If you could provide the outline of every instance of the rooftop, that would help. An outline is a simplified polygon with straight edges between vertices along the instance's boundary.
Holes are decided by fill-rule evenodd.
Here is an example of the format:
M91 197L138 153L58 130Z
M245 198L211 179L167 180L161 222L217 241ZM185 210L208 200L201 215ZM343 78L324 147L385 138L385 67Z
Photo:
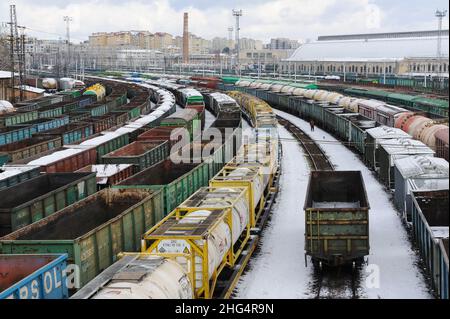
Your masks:
M304 44L293 53L286 61L351 61L356 62L379 61L394 61L401 60L405 58L417 58L421 57L434 58L437 56L437 37L417 37L413 38L395 38L373 39L336 40L330 41L317 41ZM442 36L442 56L448 59L449 36Z

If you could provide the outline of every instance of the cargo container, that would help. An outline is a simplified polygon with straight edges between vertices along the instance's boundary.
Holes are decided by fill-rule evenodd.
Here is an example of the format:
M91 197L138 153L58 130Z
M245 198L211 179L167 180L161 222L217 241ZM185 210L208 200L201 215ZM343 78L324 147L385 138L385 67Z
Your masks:
M218 276L227 265L232 267L244 248L245 243L250 237L248 220L248 206L245 188L227 189L224 193L223 189L209 188L202 188L151 229L145 233L142 251L163 257L175 257L178 263L188 272L195 298L212 298ZM211 203L207 200L211 197Z
M185 128L189 131L191 139L192 140L195 133L200 134L201 121L198 115L197 111L190 109L183 109L176 112L161 120L159 126L165 126L174 127L172 126L180 127L180 126Z
M379 150L379 178L385 185L389 189L394 189L395 185L394 166L395 160L413 155L429 156L433 157L435 153L434 151L421 142L413 139L391 139L389 140L384 140L379 142L380 147Z
M310 177L304 206L305 214L305 254L311 256L314 264L322 262L334 266L355 262L360 264L369 253L369 205L362 175L360 171L313 171Z
M225 166L220 172L211 179L209 183L210 187L220 187L224 188L231 187L243 187L247 189L248 201L251 209L250 216L250 223L251 227L255 227L262 211L264 210L264 196L266 188L264 183L263 173L258 166L252 167L237 167Z
M22 124L29 126L32 130L32 134L36 133L46 131L63 126L64 125L69 123L69 117L65 115L64 116L56 117L57 118L46 119L42 118L31 121ZM17 126L22 128L22 125ZM13 127L17 127L15 126L10 126Z
M56 149L22 160L12 163L15 164L22 164L40 166L41 168L41 172L53 173L58 172L73 172L88 165L96 163L97 154L95 148L87 147L77 149L73 148L69 148L61 147L63 148Z
M65 299L69 297L66 278L67 254L32 254L22 255L9 254L5 255L0 255L0 276L2 279L0 282L0 299Z
M68 253L68 263L72 263L78 266L80 270L80 283L81 287L117 260L117 254L121 252L136 252L140 250L142 234L163 218L161 193L137 189L104 189L73 205L69 206L50 216L10 234L0 239L0 249L2 254L9 253L17 254L32 253Z
M400 129L391 127L383 126L377 127L366 130L366 135L364 155L364 159L367 165L373 170L377 170L379 166L379 143L381 140L394 139L411 139L412 137L408 134Z
M91 118L91 116L90 112L86 111L76 111L72 112L65 113L67 114L65 115L69 116L69 122L71 123L75 123L80 122L87 119Z
M52 118L61 116L64 112L63 106L61 105L57 106L55 105L51 105L46 107L38 109L38 117L41 118Z
M169 141L171 147L178 141L177 137L181 135L183 131L181 127L154 127L156 128L152 128L141 134L137 137L137 141L159 141L164 140ZM171 136L173 137L171 140Z
M23 140L31 137L34 132L35 134L35 128L29 125L16 125L12 126L3 128L0 128L0 145L3 145Z
M449 215L448 211L449 203L449 190L443 190L441 191L418 191L412 193L412 221L414 237L419 248L421 255L425 262L428 271L431 276L432 285L435 290L438 297L442 299L448 299L448 248L449 226ZM447 250L442 251L440 243L440 239L447 240ZM446 277L447 281L443 282Z
M38 176L40 175L40 166L20 166L6 165L1 167L0 168L0 190L6 188L10 187L22 182Z
M164 210L165 215L174 209L189 196L202 186L207 186L210 176L209 171L209 167L206 163L196 164L189 163L185 164L181 163L177 164L170 160L165 160L142 171L119 183L116 187L123 188L127 187L132 188L139 188L155 190L161 190L163 196Z
M138 142L138 141L127 145L102 157L102 162L106 164L134 164L139 172L140 171L153 165L167 158L170 150L168 141L150 142Z
M106 88L101 84L97 83L87 88L86 89L83 93L83 96L93 96L95 97L97 101L99 101L103 100L106 94Z
M127 112L129 120L133 120L137 118L141 115L147 114L149 110L149 103L145 102L143 103L131 103L121 106L116 109L116 111L121 111L119 112L125 111Z
M116 124L117 126L121 126L125 124L128 120L128 113L125 111L119 111L115 110L117 111L110 112L114 115Z
M0 128L9 126L16 125L31 121L38 119L38 111L25 111L17 110L9 113L1 114L0 115Z
M100 134L97 134L84 141L80 142L76 145L70 145L66 147L74 147L72 148L82 147L86 148L95 147L97 154L97 162L102 164L102 157L105 155L123 147L124 146L129 144L129 134L117 134L114 132L104 132Z
M94 134L96 134L111 128L117 125L116 122L116 118L115 114L106 114L108 115L99 116L95 116L88 119L83 120L83 122L88 123L93 125L93 130Z
M58 173L56 174L44 174L0 191L0 198L2 198L0 205L0 236L3 236L52 214L59 210L80 200L96 192L96 187L95 174L91 173Z
M133 175L134 169L133 165L129 164L102 164L98 165L90 165L83 168L75 172L91 172L96 174L97 186L99 190L117 184L123 180Z
M439 295L441 299L449 299L449 238L444 238L439 240L439 249L438 253L439 265L439 272L437 288Z
M90 116L101 116L106 114L110 111L108 108L107 104L103 103L94 103L78 109L74 111L74 113L81 112L86 112L90 113Z
M0 152L0 166L3 165L9 161L9 154L2 152Z
M5 153L7 156L6 160L12 162L13 162L28 158L42 153L62 146L61 138L59 137L55 138L51 136L34 136L28 139L0 146L0 153Z
M158 299L192 299L194 296L188 275L176 261L161 257L138 253L125 253L120 259L91 281L71 297L71 299L147 299L151 298ZM141 275L137 280L134 275L138 271ZM118 290L116 287L125 288ZM170 276L166 275L170 272Z
M401 212L403 217L407 222L411 222L411 213L412 209L411 192L414 191L437 190L449 189L449 163L444 159L435 157L415 156L411 156L395 160L394 165L395 188L394 201L396 208Z
M56 138L58 137L62 139L63 145L72 144L85 139L90 136L94 135L94 125L91 123L71 123L57 128L36 134L33 136L48 136Z

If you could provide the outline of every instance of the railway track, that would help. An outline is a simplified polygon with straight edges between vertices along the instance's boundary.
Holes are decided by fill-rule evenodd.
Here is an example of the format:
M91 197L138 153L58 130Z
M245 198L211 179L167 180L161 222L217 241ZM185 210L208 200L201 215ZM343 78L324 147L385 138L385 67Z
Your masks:
M360 279L360 268L351 266L331 267L315 265L312 280L310 284L311 290L311 295L316 299L354 299L359 298L358 294ZM312 170L334 170L334 166L320 147L320 146L303 131L290 121L280 116L277 116L278 122L288 130L298 141L304 150L307 156Z
M358 299L360 295L358 295L360 283L360 267L344 266L331 268L326 266L323 268L315 267L313 275L313 280L310 285L314 299Z
M306 134L303 131L288 120L282 117L277 115L277 119L279 123L283 126L298 140L302 147L305 151L310 163L313 170L334 170L334 167L326 155L317 143Z

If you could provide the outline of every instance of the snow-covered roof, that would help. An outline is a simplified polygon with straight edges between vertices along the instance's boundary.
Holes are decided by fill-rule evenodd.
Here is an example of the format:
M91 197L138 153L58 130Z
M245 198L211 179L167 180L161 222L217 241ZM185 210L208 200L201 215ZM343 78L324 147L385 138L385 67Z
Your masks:
M387 39L357 40L325 41L318 41L304 44L295 51L286 61L352 61L356 62L375 61L391 61L400 60L406 58L433 57L437 57L437 37L423 37L419 38L399 38ZM442 36L442 46L443 50L442 55L448 57L449 36Z
M380 145L388 154L393 155L402 155L409 154L407 155L421 154L425 154L434 155L435 152L430 148L420 141L412 139L391 139L385 140L380 141Z
M432 226L431 228L430 226L432 233L433 231L433 236L435 239L442 238L449 238L449 227L447 226Z
M42 89L26 85L22 85L22 89L26 91L36 93L41 94L45 92L45 89ZM15 86L16 89L19 89L19 86Z
M11 78L11 73L10 71L6 71L0 70L0 79L4 79ZM16 72L15 75L18 75Z
M412 138L409 134L398 128L396 128L385 126L381 126L377 127L366 130L366 133L375 139L389 139L408 138Z
M96 174L97 183L100 184L106 184L108 180L108 178L132 166L132 164L100 164L98 165L91 165L90 170L91 172L95 172Z
M447 178L447 182L448 184L449 170L449 163L445 159L441 158L434 157L416 156L410 156L405 158L399 159L395 161L395 165L401 174L405 178L419 178L417 177L426 178Z
M23 165L6 165L2 167L0 167L0 181L10 177L13 176L20 174L24 172L36 169L39 166Z
M408 179L408 188L413 191L427 191L444 190L448 190L449 188L449 181L448 177L446 178L423 178L422 177L418 178Z

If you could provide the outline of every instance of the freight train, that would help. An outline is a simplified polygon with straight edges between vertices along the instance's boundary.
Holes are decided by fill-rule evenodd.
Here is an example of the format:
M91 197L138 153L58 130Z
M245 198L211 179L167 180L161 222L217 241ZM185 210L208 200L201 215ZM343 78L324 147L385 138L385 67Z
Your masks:
M364 130L368 128L365 123L372 127L382 125L399 128L411 135L412 137L421 141L437 152L438 156L444 157L448 152L448 119L434 120L412 111L377 100L356 98L348 96L335 92L315 89L312 84L272 84L265 81L253 81L244 80L236 82L234 86L228 85L227 89L234 89L257 96L277 107L298 116L314 119L318 123L331 130L344 140L355 147L359 153L364 154ZM372 125L370 121L376 121Z
M256 142L244 145L239 149L236 156L215 176L211 179L209 187L202 187L182 203L174 208L167 216L144 234L140 254L124 254L124 257L105 271L74 295L73 298L110 299L127 298L210 298L222 295L229 296L236 281L236 277L230 277L230 273L240 274L256 244L255 237L250 235L254 229L258 229L262 212L267 208L266 202L270 196L274 196L272 187L278 168L278 138L276 134L265 135L269 128L266 118L271 111L270 107L261 108L264 103L248 100L244 107L255 128ZM225 110L220 110L220 105L229 108L231 99L226 99L221 95L210 94L211 104L219 106L218 114L225 114ZM271 129L276 131L277 121L273 121ZM264 117L259 117L258 108L262 110ZM138 272L142 275L137 278L132 275Z
M404 109L389 105L380 101L359 99L321 90L298 88L291 89L283 87L285 92L290 91L292 93L281 93L279 87L273 92L270 85L262 89L257 89L228 85L228 90L232 88L262 97L273 105L282 110L307 120L313 119L316 124L334 135L361 156L365 162L377 175L380 180L394 195L393 199L405 222L412 229L420 251L427 265L427 269L433 277L431 281L440 298L448 298L448 254L448 187L449 172L448 153L448 123L432 120ZM313 245L305 249L314 255L319 251L320 240L317 244L310 240ZM360 247L364 247L367 239L360 238ZM305 205L305 211L310 210L312 205ZM435 215L436 210L447 212ZM307 240L315 238L311 235ZM417 138L423 141L413 140ZM313 213L314 207L309 213ZM362 229L367 226L361 225Z
M58 252L63 252L71 246L68 261L81 267L81 286L86 283L115 260L116 256L105 252L104 248L114 247L127 251L137 251L139 247L139 237L148 229L200 187L208 185L208 181L222 168L231 148L231 156L235 155L239 145L232 145L241 141L239 130L241 126L240 112L235 122L220 118L210 126L222 132L231 127L234 132L229 136L223 135L222 142L209 157L199 164L175 164L165 158L169 157L168 147L170 131L179 128L189 128L191 119L181 123L179 118L166 116L175 112L175 98L171 93L149 84L144 83L140 86L147 88L157 107L149 114L127 122L119 128L113 128L82 140L76 145L65 145L66 149L54 151L40 158L26 158L29 162L19 167L34 167L38 171L81 171L65 182L60 176L47 181L54 173L41 175L44 180L38 194L33 191L37 182L30 176L30 185L21 184L19 187L30 190L26 193L28 206L21 205L20 209L27 212L19 224L13 221L19 211L15 202L7 210L11 213L13 227L5 232L14 231L1 240L0 249L2 253L11 253L42 252L46 251L50 242L64 248ZM63 237L65 244L61 242L61 235L54 232L53 224L59 224L62 229L71 227L67 223L71 214L78 214L81 219L86 218L84 206L93 207L98 204L107 209L111 203L106 203L105 198L117 199L117 209L107 214L118 214L117 218L105 220L103 215L109 210L99 209L91 210L90 216L97 216L95 220L101 222L93 233L89 223L79 225L80 230L75 233L68 230ZM115 190L105 190L95 193L99 186L94 184L105 177L111 177L117 171L111 169L111 157L120 162L133 160L134 175L121 177L115 181L119 184ZM110 240L102 239L103 244L91 246L91 239L100 237L104 230L113 227L118 223L123 223L121 232L114 228L118 236ZM134 96L139 97L140 88L126 85L128 97L133 93L130 103L121 106L128 109L127 115L134 116ZM29 239L30 234L36 231L47 239L46 243ZM46 208L45 213L33 211L32 207L42 207L49 204L57 210ZM143 207L138 218L138 212L129 208L125 202ZM102 165L103 172L110 171L111 175L101 174L102 170L94 169L94 174L91 173L93 164ZM195 110L184 109L180 111L195 114L198 119L200 113ZM10 175L5 187L16 181ZM209 141L202 139L200 144L202 150ZM149 103L147 98L139 99L145 104ZM96 252L95 256L87 254L88 250ZM34 227L27 226L32 221L36 221ZM138 109L147 110L149 105L145 105ZM85 151L89 153L84 156L76 156ZM126 239L125 243L119 241L120 237ZM129 219L131 215L135 216L130 224ZM11 174L11 170L7 169L4 173ZM30 166L30 161L39 166ZM141 186L136 187L138 179ZM147 144L156 146L147 148ZM57 187L58 193L52 192ZM184 145L189 148L195 145ZM41 197L49 192L49 196ZM126 84L119 82L118 86ZM27 177L24 173L19 176ZM15 170L17 174L22 170Z

